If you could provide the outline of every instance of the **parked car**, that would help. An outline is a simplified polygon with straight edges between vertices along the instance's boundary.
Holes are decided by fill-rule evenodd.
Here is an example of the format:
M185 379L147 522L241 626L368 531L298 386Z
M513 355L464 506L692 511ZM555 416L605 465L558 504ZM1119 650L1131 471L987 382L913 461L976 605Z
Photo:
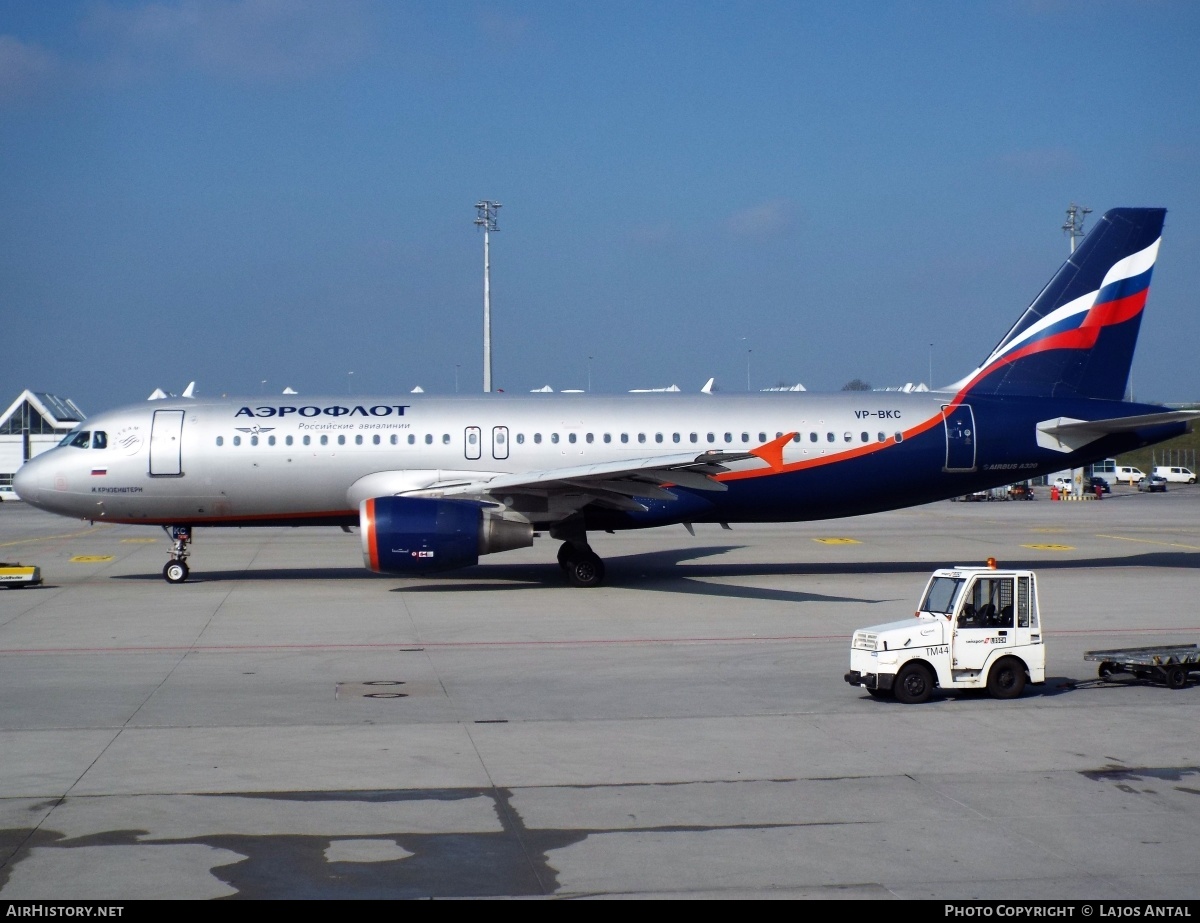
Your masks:
M1111 493L1111 487L1109 483L1104 477L1092 476L1084 478L1084 491L1088 493L1094 493L1098 486L1102 493Z
M1152 474L1163 476L1168 482L1185 483L1192 484L1196 483L1196 476L1191 469L1181 466L1156 466L1153 470Z
M1027 483L1017 483L1009 486L1008 491L1010 498L1016 500L1034 500L1036 497L1031 486Z
M1115 479L1119 482L1125 482L1131 485L1135 483L1146 476L1141 470L1133 466L1118 466L1115 473Z
M1055 480L1052 486L1058 490L1060 494L1067 493L1074 493L1075 487L1073 479L1067 476L1058 476Z
M1166 492L1168 483L1165 477L1157 474L1151 474L1140 479L1137 483L1137 489L1141 492Z

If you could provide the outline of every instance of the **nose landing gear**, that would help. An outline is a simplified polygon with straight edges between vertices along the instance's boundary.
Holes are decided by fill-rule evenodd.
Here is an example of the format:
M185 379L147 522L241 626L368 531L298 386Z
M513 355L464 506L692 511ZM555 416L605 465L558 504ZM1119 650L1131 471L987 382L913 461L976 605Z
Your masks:
M173 542L170 559L163 569L163 576L168 583L177 584L186 581L189 574L189 570L186 559L190 553L188 547L192 540L191 526L174 526L169 528L164 525L163 530L168 532Z

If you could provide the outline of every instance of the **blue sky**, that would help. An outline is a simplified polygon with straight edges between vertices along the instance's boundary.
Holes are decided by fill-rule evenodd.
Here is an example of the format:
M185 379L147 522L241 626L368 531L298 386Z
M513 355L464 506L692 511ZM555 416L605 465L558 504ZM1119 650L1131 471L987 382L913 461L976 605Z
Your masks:
M28 386L73 398L89 413L196 382L197 394L322 393L470 392L482 390L482 242L473 205L483 198L503 203L492 242L493 386L509 392L587 387L609 393L647 386L698 390L709 377L729 392L802 382L809 390L836 390L855 377L879 387L956 380L981 361L1070 252L1062 226L1070 202L1093 208L1162 206L1170 210L1134 365L1134 396L1158 402L1200 400L1200 101L1200 5L1185 0L952 2L418 2L240 0L0 2L0 405Z

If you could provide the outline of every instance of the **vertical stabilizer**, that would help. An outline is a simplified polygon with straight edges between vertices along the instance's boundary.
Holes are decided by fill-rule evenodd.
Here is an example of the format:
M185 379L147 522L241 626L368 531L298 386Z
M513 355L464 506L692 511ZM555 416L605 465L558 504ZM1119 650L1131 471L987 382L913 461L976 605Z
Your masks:
M954 388L970 394L1077 397L1119 400L1124 397L1166 211L1160 208L1120 208L1107 211L982 365Z

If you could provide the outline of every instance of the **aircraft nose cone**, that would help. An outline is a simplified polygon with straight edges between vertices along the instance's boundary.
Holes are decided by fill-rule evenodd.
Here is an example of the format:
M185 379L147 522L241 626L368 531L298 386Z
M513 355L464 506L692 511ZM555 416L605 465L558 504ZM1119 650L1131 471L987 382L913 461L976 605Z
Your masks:
M41 479L36 469L40 467L32 460L20 466L13 479L13 489L18 498L32 504L36 504L41 486Z

